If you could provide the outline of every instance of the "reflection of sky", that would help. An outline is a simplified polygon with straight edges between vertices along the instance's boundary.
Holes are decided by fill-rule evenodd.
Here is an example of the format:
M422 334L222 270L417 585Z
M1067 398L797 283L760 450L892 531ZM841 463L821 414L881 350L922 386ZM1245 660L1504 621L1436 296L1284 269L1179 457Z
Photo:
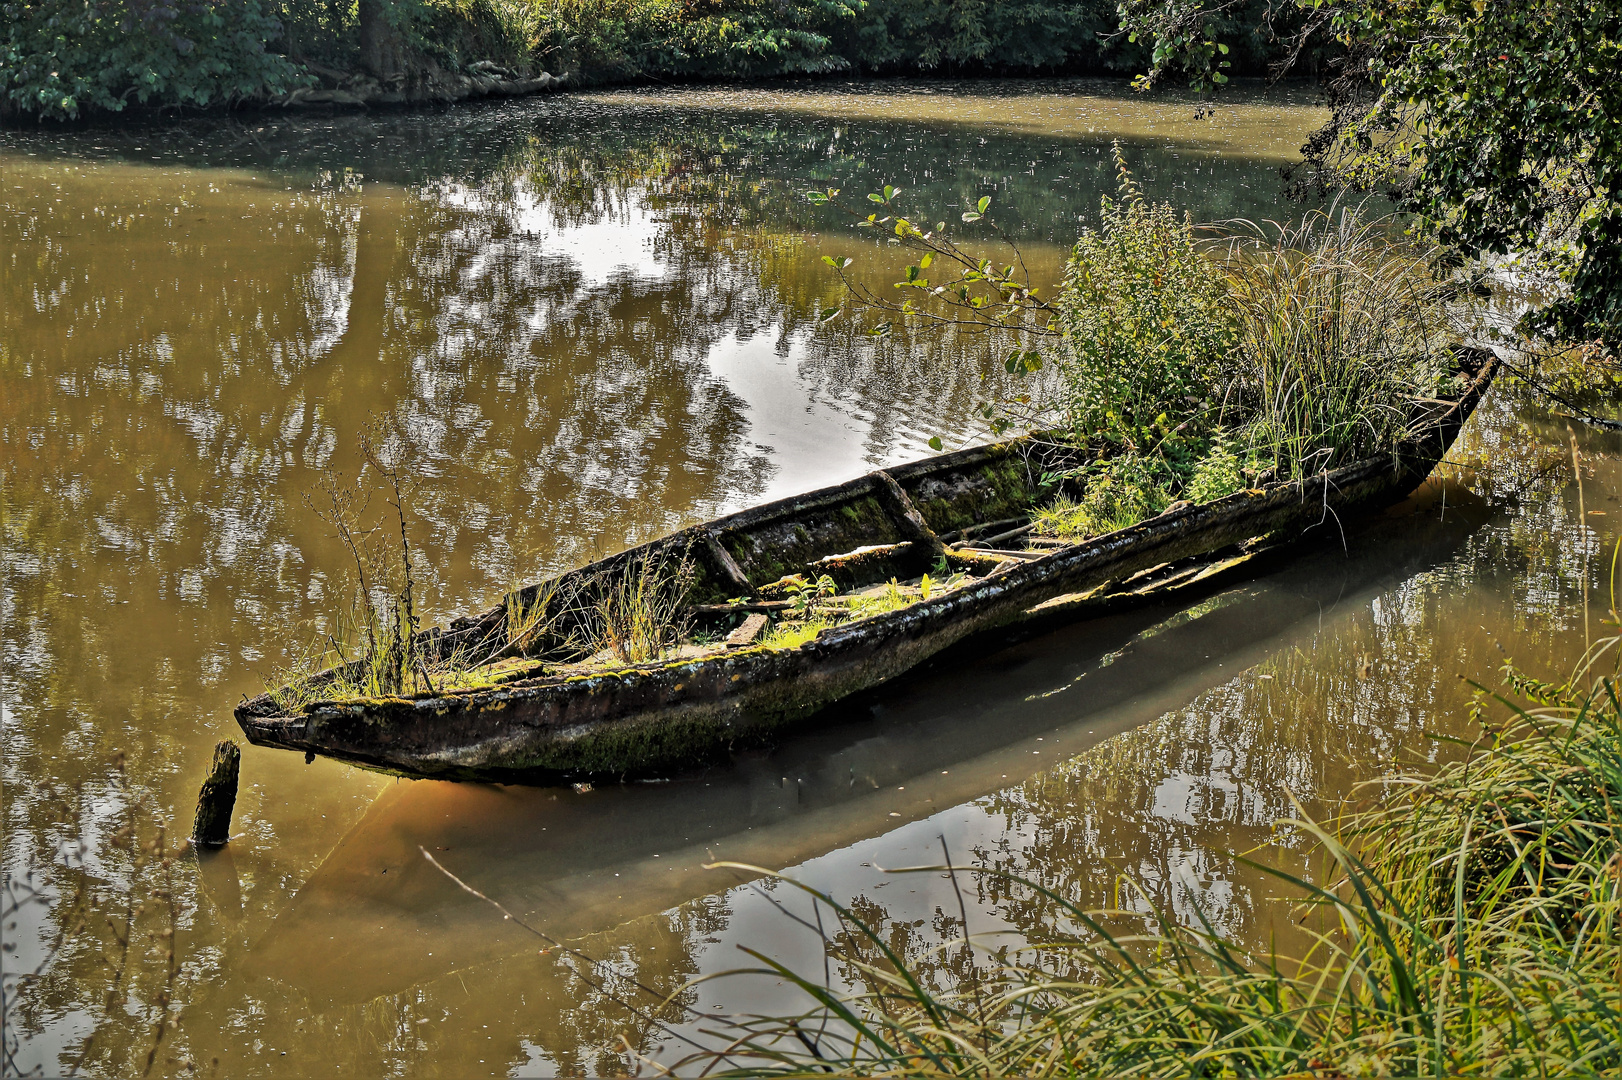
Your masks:
M439 199L444 205L472 211L497 211L515 232L526 237L528 250L537 258L563 260L569 264L582 289L596 289L627 278L647 285L669 278L674 270L654 252L663 222L636 196L618 201L581 220L520 183L514 190L493 201L489 193L463 186L439 189ZM471 280L480 276L477 260L466 272Z
M750 425L746 438L771 457L777 467L767 488L758 495L762 502L848 479L870 470L867 443L872 423L854 418L840 401L806 393L800 369L811 349L810 332L784 335L778 325L743 340L734 334L711 345L705 360L709 370L745 401Z

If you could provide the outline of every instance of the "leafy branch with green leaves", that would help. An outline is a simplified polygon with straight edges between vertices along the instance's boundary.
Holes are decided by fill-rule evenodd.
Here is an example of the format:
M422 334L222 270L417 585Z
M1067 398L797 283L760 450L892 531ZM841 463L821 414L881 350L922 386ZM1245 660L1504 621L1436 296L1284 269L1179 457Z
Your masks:
M879 313L880 320L865 331L872 338L889 338L899 319L1011 337L1013 342L1003 358L1003 367L1010 376L1032 375L1045 367L1042 342L1055 341L1061 335L1056 304L1034 283L1019 247L990 217L991 196L983 196L958 216L964 225L985 223L1012 254L1012 261L1000 265L947 235L947 222L938 220L933 227L891 210L904 189L888 184L865 198L880 209L865 213L839 201L840 189L809 190L805 198L814 205L832 205L856 220L856 227L890 235L889 242L919 254L916 260L907 264L893 287L906 293L897 300L849 273L854 260L844 255L824 255L823 262L836 271L853 307ZM1034 404L1031 395L1013 395L1000 402L982 402L981 414L999 436L1015 424L1014 409ZM844 304L821 310L820 321L829 323L846 310ZM944 448L940 437L932 437L928 445L937 450Z
M1324 85L1332 115L1304 147L1305 176L1317 190L1384 190L1432 236L1465 256L1493 264L1506 259L1552 286L1521 322L1521 334L1595 343L1613 354L1622 335L1622 84L1614 75L1622 55L1622 0L1295 0L1268 10L1285 44L1273 74L1287 72L1312 39L1332 38L1339 50ZM1199 90L1224 82L1218 31L1227 0L1127 0L1120 13L1133 40L1151 44L1152 63L1141 85L1178 70Z

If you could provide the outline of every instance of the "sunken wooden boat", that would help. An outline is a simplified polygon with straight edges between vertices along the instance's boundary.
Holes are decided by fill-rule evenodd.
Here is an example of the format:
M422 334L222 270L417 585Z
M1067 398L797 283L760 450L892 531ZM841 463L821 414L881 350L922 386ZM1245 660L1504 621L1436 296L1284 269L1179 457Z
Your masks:
M1055 493L1043 480L1083 463L1075 452L1034 436L947 453L693 526L510 594L496 608L423 633L416 645L431 666L457 657L480 656L476 669L415 694L373 697L321 693L322 686L344 686L342 667L244 702L234 712L249 741L413 777L534 784L665 775L723 758L735 747L757 744L841 698L876 686L973 637L1088 617L1124 604L1228 581L1313 538L1337 535L1351 520L1398 503L1421 485L1445 454L1491 382L1498 362L1486 353L1463 349L1458 397L1417 404L1411 437L1380 455L1300 481L1268 484L1202 504L1181 503L1130 527L1074 544L1034 536L1030 523L1035 506ZM683 622L697 638L644 663L623 662L610 650L580 657L579 641L603 598L656 567L683 567ZM798 642L762 633L768 623L824 601L830 585L853 603L849 616ZM885 591L900 604L860 607L860 600ZM554 612L537 631L523 615L540 607ZM952 570L950 581L931 588L922 575Z

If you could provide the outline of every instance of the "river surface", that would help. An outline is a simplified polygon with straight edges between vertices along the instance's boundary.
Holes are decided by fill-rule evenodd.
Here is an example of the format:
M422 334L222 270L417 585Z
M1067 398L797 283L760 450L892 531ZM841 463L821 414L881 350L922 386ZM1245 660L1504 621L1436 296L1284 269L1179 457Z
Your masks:
M860 974L786 914L812 911L791 885L703 864L725 859L785 872L848 905L943 988L964 977L962 919L988 950L1051 938L1067 924L1041 892L988 875L895 872L944 860L1019 873L1081 904L1204 917L1242 942L1289 940L1280 885L1237 856L1316 874L1291 801L1325 815L1362 780L1452 751L1435 734L1470 735L1467 677L1492 685L1505 658L1559 676L1606 626L1622 441L1569 429L1505 389L1496 390L1427 489L1387 517L1191 606L1149 608L940 663L823 714L805 731L698 776L581 791L408 782L279 751L245 749L233 843L217 857L162 857L186 831L214 743L237 734L229 709L323 631L346 591L346 553L306 503L324 470L354 473L357 435L372 418L393 417L424 454L411 528L433 621L487 605L512 586L717 514L927 454L928 439L978 439L978 404L1001 391L991 344L973 335L917 332L875 343L853 316L817 323L841 291L819 256L845 253L880 286L903 260L801 192L838 186L854 204L884 182L904 187L903 209L950 221L982 195L1037 277L1048 281L1114 181L1113 139L1148 192L1203 220L1294 217L1279 169L1323 116L1303 92L1243 90L1206 120L1186 100L1134 97L1118 82L1038 81L580 94L432 112L0 132L0 705L6 893L3 964L8 1066L50 1075L505 1076L625 1072L642 1056L672 1061L710 1017L802 1007L792 987L774 976L708 981L655 1008L690 979L753 964L744 946L842 986ZM535 938L427 864L420 849L553 940Z

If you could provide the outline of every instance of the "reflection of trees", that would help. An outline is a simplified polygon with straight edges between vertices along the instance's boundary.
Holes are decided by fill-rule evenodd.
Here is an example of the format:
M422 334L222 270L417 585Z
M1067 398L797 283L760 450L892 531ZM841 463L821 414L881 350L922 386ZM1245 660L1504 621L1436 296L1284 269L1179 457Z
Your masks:
M1584 544L1595 548L1576 516L1565 475L1547 476L1548 439L1517 439L1523 415L1501 404L1484 413L1454 457L1466 463L1485 449L1516 442L1522 448L1481 484L1513 486L1517 505L1493 526L1473 534L1443 568L1391 585L1368 603L1326 613L1323 629L1307 643L1284 651L1153 723L1115 738L1057 770L991 797L984 805L1003 819L1004 844L977 852L982 865L1025 876L1086 905L1114 905L1147 913L1148 903L1191 923L1196 903L1219 930L1242 937L1264 934L1266 899L1289 890L1224 852L1252 852L1293 872L1314 872L1301 837L1273 826L1295 814L1291 793L1314 815L1332 817L1341 797L1399 763L1420 767L1451 750L1428 737L1432 732L1475 737L1466 720L1470 688L1461 675L1494 686L1502 656L1536 657L1554 673L1567 669L1581 649L1580 628ZM1061 912L1046 898L991 876L981 899L1036 942L1068 929ZM1145 888L1147 901L1121 885L1126 877Z
M664 914L649 916L617 928L611 935L593 935L570 943L597 963L559 955L539 942L498 963L462 967L400 993L381 996L360 1004L315 1007L286 985L233 976L225 991L193 1003L186 1012L187 1048L197 1061L243 1062L242 1050L258 1045L275 1048L267 1057L246 1056L249 1065L270 1075L419 1075L452 1077L507 1073L531 1059L547 1060L563 1075L622 1074L628 1067L619 1038L623 1033L639 1053L649 1051L662 1034L649 1020L678 1025L694 996L681 988L700 972L693 958L704 938L724 927L729 912L724 898L707 897ZM296 1033L290 1033L286 1017L299 1016ZM666 996L674 996L665 1009L656 1008ZM432 952L437 944L426 940L421 947ZM242 1008L245 997L260 1007ZM229 1070L239 1076L251 1069Z

